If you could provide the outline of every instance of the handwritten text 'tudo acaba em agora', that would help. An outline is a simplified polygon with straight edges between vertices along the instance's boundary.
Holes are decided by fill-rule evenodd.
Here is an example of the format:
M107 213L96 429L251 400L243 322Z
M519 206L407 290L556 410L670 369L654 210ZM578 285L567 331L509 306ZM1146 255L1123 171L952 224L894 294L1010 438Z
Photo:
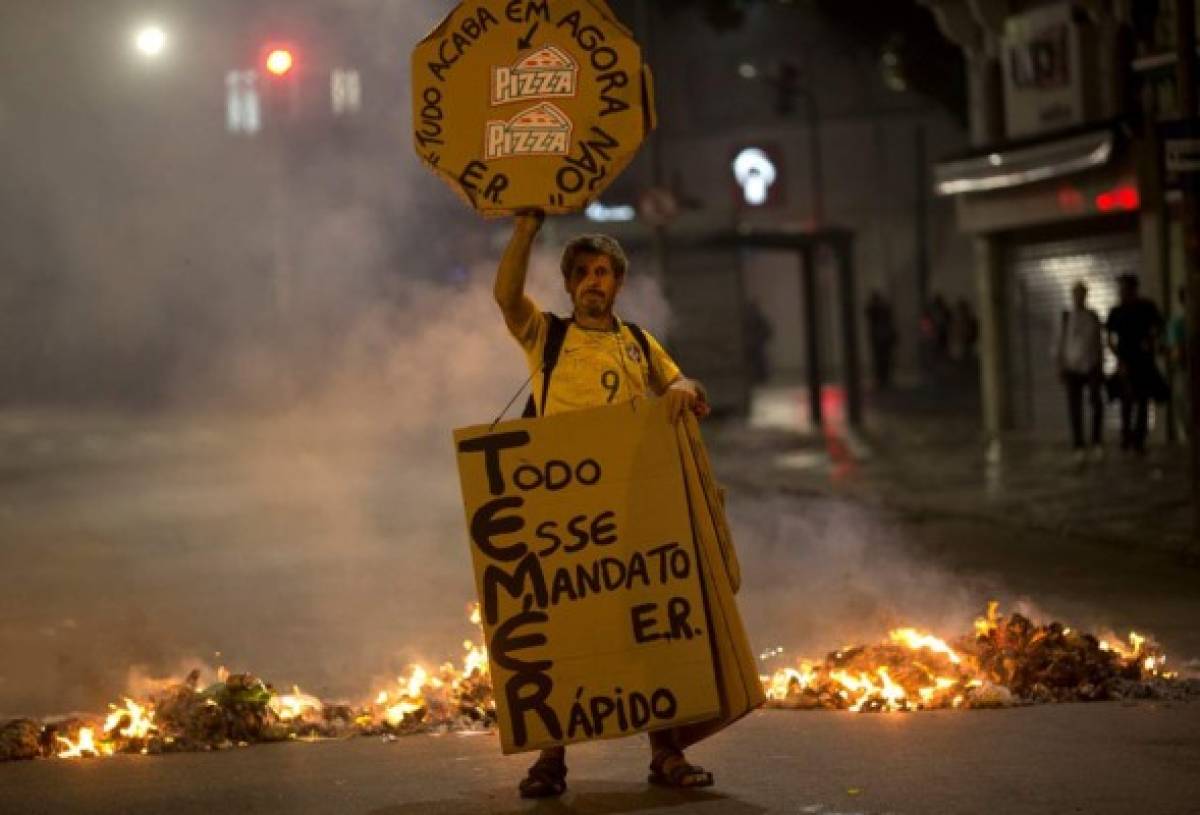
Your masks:
M419 115L414 137L426 161L436 167L440 165L447 132L447 81L461 60L487 38L528 36L527 26L545 24L565 33L590 70L600 120L630 110L630 104L618 93L631 85L630 70L622 64L621 52L610 41L599 18L592 20L579 9L570 10L555 19L546 0L509 0L500 18L483 4L463 15L455 28L439 40L425 68L433 79L420 90ZM583 129L577 147L566 151L555 177L556 191L549 203L561 202L562 198L585 190L591 194L607 179L613 155L622 148L619 138L597 123ZM499 206L511 184L510 176L480 159L469 159L456 176L465 194L473 200L479 195ZM516 149L498 152L506 158L524 155ZM481 73L477 87L486 94L487 78ZM487 137L480 137L481 146L489 143Z
M606 727L619 733L644 728L654 720L669 721L677 711L677 700L669 688L623 691L585 696L583 687L577 691L564 727L558 712L547 702L554 690L551 660L527 658L521 652L547 645L549 639L540 627L549 622L553 607L602 594L667 585L692 577L693 559L689 549L673 541L617 558L602 553L619 540L618 520L612 511L533 522L522 515L526 494L596 487L605 478L601 464L591 457L574 462L552 460L539 465L526 462L513 466L514 452L532 442L527 431L505 431L462 441L457 446L461 454L480 453L491 499L476 508L469 521L472 544L489 560L481 579L482 617L492 631L488 652L496 664L512 672L502 689L512 718L512 740L519 748L528 743L527 714L536 715L554 740L602 737ZM689 640L704 633L690 620L694 609L685 597L671 597L664 603L632 604L629 621L633 641L637 644ZM577 554L579 562L546 569L542 559ZM501 614L501 590L520 605L518 610ZM524 539L503 543L497 539L525 532Z

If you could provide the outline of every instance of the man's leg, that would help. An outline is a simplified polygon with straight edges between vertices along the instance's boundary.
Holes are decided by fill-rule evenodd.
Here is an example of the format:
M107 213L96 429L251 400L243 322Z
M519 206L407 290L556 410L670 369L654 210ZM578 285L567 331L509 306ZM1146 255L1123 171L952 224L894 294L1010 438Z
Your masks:
M1102 393L1103 379L1102 375L1098 372L1090 376L1088 382L1088 387L1092 412L1092 431L1091 440L1092 444L1098 447L1102 444L1104 413L1104 405Z
M1083 424L1083 382L1082 377L1074 372L1065 374L1064 381L1068 404L1069 419L1073 445L1076 450L1080 450L1084 447Z
M1134 396L1129 390L1128 384L1124 382L1121 397L1121 450L1127 450L1131 448L1133 440L1133 418Z
M1148 417L1149 399L1147 395L1139 392L1136 396L1136 423L1134 431L1134 449L1140 453L1145 452L1146 443L1148 432Z
M666 729L664 730L652 731L648 733L649 740L652 752L656 753L663 750L679 750L675 729Z
M538 758L528 771L527 776L519 784L520 795L525 798L542 798L559 796L565 792L567 770L565 762L565 747L544 748Z
M713 782L712 773L688 762L679 744L676 731L672 729L664 729L648 733L652 755L649 780L653 783L680 788L694 788L711 786Z

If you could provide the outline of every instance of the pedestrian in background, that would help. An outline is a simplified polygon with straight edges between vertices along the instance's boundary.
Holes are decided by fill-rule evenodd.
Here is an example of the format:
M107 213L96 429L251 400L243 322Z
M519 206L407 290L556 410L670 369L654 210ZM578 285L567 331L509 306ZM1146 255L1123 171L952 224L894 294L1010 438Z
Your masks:
M951 311L945 299L939 294L935 294L929 308L929 315L935 352L939 361L945 360L948 355L949 335L952 316Z
M960 298L956 302L950 319L949 332L949 354L951 359L956 362L962 362L970 359L974 356L975 348L978 339L979 327L978 322L972 307L966 298Z
M743 324L745 345L744 345L747 369L752 387L766 383L769 377L769 369L767 347L773 335L773 329L758 303L752 300L746 300L744 308L744 320Z
M1118 278L1120 301L1110 312L1106 324L1109 345L1117 357L1118 369L1114 382L1115 390L1121 401L1122 450L1144 454L1148 427L1149 400L1163 401L1167 396L1167 387L1154 361L1163 325L1161 313L1155 304L1139 295L1137 275L1125 274Z
M894 350L897 343L897 335L892 307L878 290L872 290L865 310L876 386L881 390L887 390L891 385Z
M1086 305L1088 289L1083 282L1077 282L1072 289L1072 309L1062 312L1062 323L1057 349L1057 361L1061 379L1065 385L1075 462L1083 463L1087 454L1084 430L1084 397L1086 392L1091 410L1091 455L1096 462L1103 459L1102 434L1104 407L1102 398L1104 331L1099 315Z
M1172 388L1176 426L1181 438L1185 440L1189 437L1191 420L1190 405L1187 383L1189 359L1188 352L1186 316L1186 288L1181 286L1178 290L1179 310L1168 322L1166 337L1166 356L1173 372L1173 382L1180 382L1181 386Z

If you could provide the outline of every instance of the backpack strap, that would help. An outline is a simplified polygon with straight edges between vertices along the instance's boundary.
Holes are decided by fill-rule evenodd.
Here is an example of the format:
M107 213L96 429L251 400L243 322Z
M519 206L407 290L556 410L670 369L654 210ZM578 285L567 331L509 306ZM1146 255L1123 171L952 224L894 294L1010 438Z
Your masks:
M573 320L561 318L550 312L544 312L543 315L547 322L547 336L543 347L541 371L542 377L541 402L536 402L531 392L522 415L523 418L535 418L544 414L551 376L557 364L569 325Z
M656 377L657 375L648 339L644 331L637 325L631 322L625 321L624 326L628 328L641 348L647 363L647 365L652 377ZM666 388L667 383L661 383Z

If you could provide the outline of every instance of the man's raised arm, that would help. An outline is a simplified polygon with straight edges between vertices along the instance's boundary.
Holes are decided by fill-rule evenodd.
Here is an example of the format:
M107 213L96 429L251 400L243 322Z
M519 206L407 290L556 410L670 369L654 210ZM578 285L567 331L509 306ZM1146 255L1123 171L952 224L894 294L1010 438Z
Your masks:
M532 244L541 226L545 216L541 211L519 212L514 218L514 231L506 248L499 266L494 286L494 297L502 312L509 328L514 334L524 328L536 307L532 300L525 295L525 284Z

